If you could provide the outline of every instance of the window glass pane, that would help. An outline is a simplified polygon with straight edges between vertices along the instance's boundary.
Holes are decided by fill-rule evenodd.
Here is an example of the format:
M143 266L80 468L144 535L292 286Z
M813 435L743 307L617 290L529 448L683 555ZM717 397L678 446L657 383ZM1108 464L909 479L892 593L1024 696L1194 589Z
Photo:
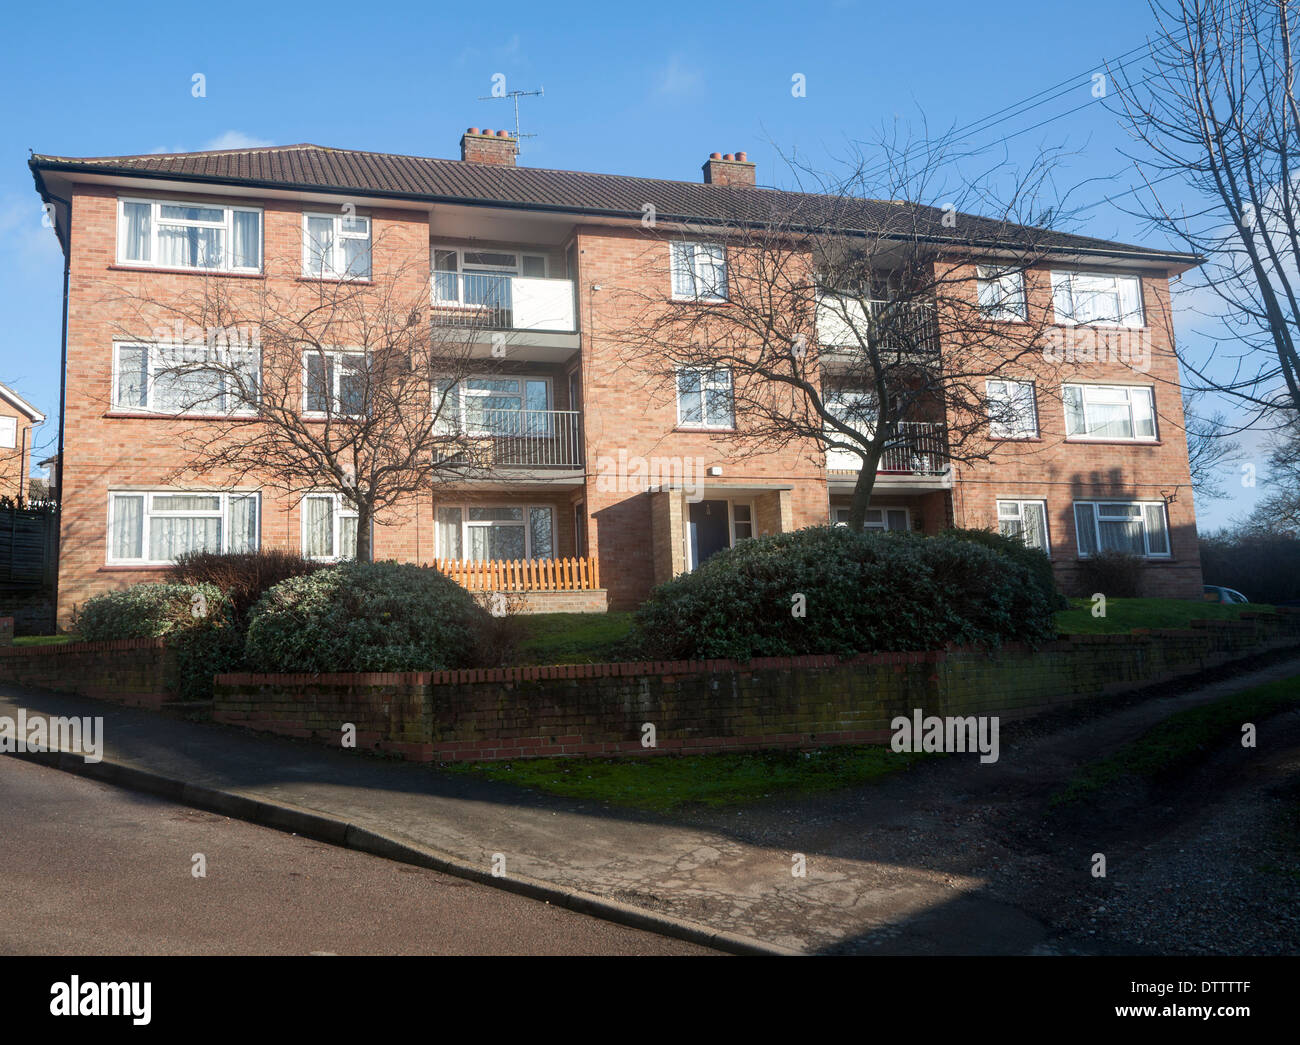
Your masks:
M466 252L464 256L466 267L473 266L486 266L486 267L515 269L517 265L517 257L512 254L488 252Z
M1132 416L1130 411L1127 394L1122 390L1107 388L1091 388L1086 391L1086 410L1087 434L1102 437L1127 439L1133 436Z
M435 249L434 258L433 297L439 301L458 301L460 297L458 274L458 258L455 250Z
M548 559L554 557L553 527L553 517L552 510L548 507L541 507L529 509L529 518L531 549L531 557L535 559Z
M1157 504L1149 504L1144 506L1144 513L1147 535L1148 548L1151 555L1166 555L1170 553L1165 510L1163 505Z
M525 534L524 525L514 525L468 526L469 557L475 561L510 559L525 559Z
M342 240L343 258L343 274L358 279L365 279L371 276L370 243L368 238L349 237Z
M334 222L332 217L308 215L307 219L306 240L306 259L305 268L306 274L313 276L322 276L330 274L332 267L334 235Z
M696 245L695 252L697 271L697 286L701 296L725 298L727 293L727 285L725 263L725 248L721 245L710 244L706 245Z
M693 266L693 250L691 244L683 242L672 242L670 246L672 292L675 297L695 297L695 286Z
M154 347L153 385L150 397L152 407L159 410L210 412L224 409L224 384L220 370L206 365L209 359L205 346L191 345L187 346L158 346Z
M332 558L334 554L333 541L333 517L334 501L333 497L308 497L303 500L306 521L304 539L304 555L311 558Z
M149 559L156 561L171 561L188 552L206 551L221 552L222 520L218 517L155 516L149 521L150 542Z
M369 217L341 215L339 220L341 230L344 234L369 238L370 232Z
M232 246L232 266L238 268L260 269L261 252L260 214L252 211L233 211Z
M125 226L123 233L123 260L140 261L150 261L152 203L123 203L123 215Z
M1023 537L1027 546L1047 552L1045 505L1041 502L1025 502L1022 507L1023 529Z
M541 278L546 276L546 264L544 256L526 255L522 259L522 275L528 277L534 277Z
M148 350L142 346L121 346L118 350L117 399L115 405L126 408L144 408L147 404L147 360Z
M158 229L159 263L166 266L193 268L218 269L224 266L224 228L160 224Z
M1136 434L1140 437L1155 437L1155 421L1153 407L1152 390L1147 388L1132 388L1131 394Z
M736 522L749 522L751 519L751 506L744 504L736 504L733 508L733 512Z
M144 499L143 495L120 495L114 495L112 502L112 557L117 560L134 559L142 559L143 535L143 511Z
M255 496L239 496L229 498L229 513L228 552L244 552L255 551L259 544L258 512L259 498Z
M1069 435L1086 435L1086 428L1083 404L1083 389L1078 386L1065 386L1064 393L1067 433Z
M703 408L701 392L701 378L699 373L694 371L680 371L677 377L678 406L680 421L684 424L699 424L703 422Z
M523 522L523 509L518 507L470 507L469 512L469 518L471 522L478 521L506 521Z
M325 412L328 406L328 381L327 376L332 369L323 355L317 352L311 352L306 356L307 411Z
M458 560L462 558L462 513L460 508L450 507L440 507L436 510L438 553L444 559Z
M1076 539L1079 555L1089 555L1097 552L1097 545L1093 504L1086 502L1075 504Z
M339 520L339 553L341 559L356 559L357 552L358 517L354 514L342 514Z
M730 375L726 373L711 374L706 384L705 397L705 407L706 423L715 426L729 426L733 423L732 400Z
M368 375L364 361L359 357L341 357L336 365L338 372L338 402L335 406L339 413L346 415L360 415L366 413L366 395Z
M224 209L217 207L208 207L168 204L160 204L160 218L165 219L198 222L211 222L220 223L224 222Z
M219 495L194 494L168 494L152 496L151 512L219 512L221 507L221 499Z
M907 512L904 510L896 510L888 510L886 514L886 529L893 531L907 531Z

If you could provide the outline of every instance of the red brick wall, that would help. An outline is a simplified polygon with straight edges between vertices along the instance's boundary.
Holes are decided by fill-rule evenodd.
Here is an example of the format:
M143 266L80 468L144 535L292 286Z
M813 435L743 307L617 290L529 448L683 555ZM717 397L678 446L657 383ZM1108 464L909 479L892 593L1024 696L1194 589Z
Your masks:
M85 642L30 646L0 646L0 681L9 685L32 687L108 700L133 706L156 707L174 698L167 681L171 675L168 652L162 639L136 639L98 642Z

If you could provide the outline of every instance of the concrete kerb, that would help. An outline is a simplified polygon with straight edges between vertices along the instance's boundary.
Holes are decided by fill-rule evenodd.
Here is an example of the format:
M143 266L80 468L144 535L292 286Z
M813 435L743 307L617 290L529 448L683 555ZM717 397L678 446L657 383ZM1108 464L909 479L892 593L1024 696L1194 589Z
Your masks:
M228 791L201 786L111 761L88 763L78 754L67 752L21 752L12 756L127 789L152 794L181 804L395 861L425 868L540 901L617 924L662 935L736 955L797 956L802 952L737 934L721 932L695 922L677 918L525 876L498 876L438 850L288 804L266 802Z

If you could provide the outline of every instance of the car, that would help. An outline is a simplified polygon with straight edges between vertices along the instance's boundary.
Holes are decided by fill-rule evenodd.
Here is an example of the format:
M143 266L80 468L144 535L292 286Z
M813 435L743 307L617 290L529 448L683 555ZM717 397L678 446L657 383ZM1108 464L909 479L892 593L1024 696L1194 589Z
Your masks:
M1249 603L1249 599L1238 591L1223 586L1211 585L1203 585L1203 601L1225 604Z

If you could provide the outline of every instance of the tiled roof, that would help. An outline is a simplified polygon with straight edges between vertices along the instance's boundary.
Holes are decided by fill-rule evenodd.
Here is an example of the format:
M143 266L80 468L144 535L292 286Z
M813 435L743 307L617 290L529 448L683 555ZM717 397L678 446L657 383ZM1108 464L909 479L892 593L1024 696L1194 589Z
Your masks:
M240 150L86 158L33 155L29 162L40 185L40 172L93 173L272 188L284 188L441 202L466 203L641 218L645 204L653 204L659 220L723 224L743 223L761 225L779 215L783 226L797 221L811 228L831 227L847 233L876 233L896 222L900 230L919 226L934 237L988 245L1016 241L1015 230L1029 230L976 216L961 215L956 230L942 225L943 212L932 207L759 188L742 188L626 176L520 167L338 149L306 144ZM1036 241L1063 250L1195 263L1193 256L1052 231Z

